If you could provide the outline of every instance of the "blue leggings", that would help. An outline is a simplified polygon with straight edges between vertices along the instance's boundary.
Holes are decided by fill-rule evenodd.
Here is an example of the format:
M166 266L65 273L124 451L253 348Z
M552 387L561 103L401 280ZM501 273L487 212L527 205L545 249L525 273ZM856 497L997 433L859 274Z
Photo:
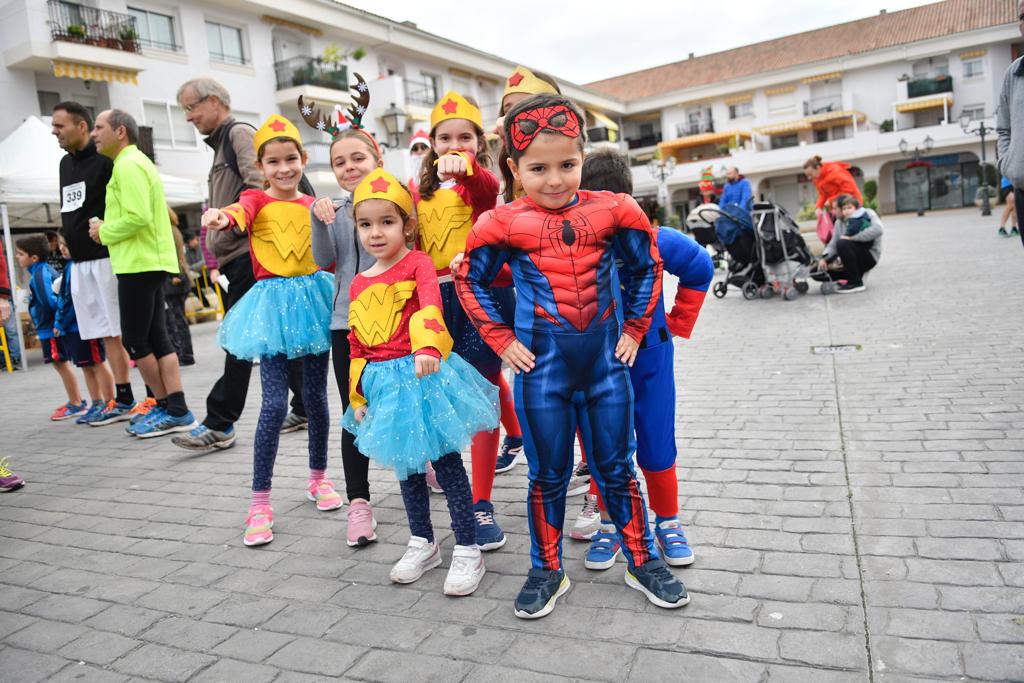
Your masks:
M262 392L262 402L254 442L253 483L251 488L255 491L265 491L270 489L274 465L278 449L281 427L288 413L289 361L285 355L261 358L260 369ZM326 389L327 372L329 353L301 357L303 372L302 392L308 423L309 468L319 470L326 470L329 427L329 416Z
M476 531L472 495L466 471L459 453L448 453L433 461L433 466L438 482L444 490L449 511L452 521L452 527L457 545L474 545L476 541ZM400 480L400 487L412 535L434 541L434 535L430 517L429 493L424 474L413 474L404 480Z

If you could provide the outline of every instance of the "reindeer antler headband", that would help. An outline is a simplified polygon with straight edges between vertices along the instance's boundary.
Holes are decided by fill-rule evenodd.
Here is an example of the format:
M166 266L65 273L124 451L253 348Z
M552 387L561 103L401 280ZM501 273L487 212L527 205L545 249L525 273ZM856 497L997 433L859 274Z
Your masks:
M335 107L337 114L337 123L330 117L325 117L314 101L305 102L302 96L298 97L298 107L301 115L307 124L319 131L327 133L333 137L337 137L343 131L351 128L362 132L377 153L378 157L382 156L380 148L373 136L364 130L362 123L368 108L370 97L369 90L365 80L359 73L353 73L357 80L356 84L349 87L354 93L353 102L349 107L346 114L342 113L340 105Z

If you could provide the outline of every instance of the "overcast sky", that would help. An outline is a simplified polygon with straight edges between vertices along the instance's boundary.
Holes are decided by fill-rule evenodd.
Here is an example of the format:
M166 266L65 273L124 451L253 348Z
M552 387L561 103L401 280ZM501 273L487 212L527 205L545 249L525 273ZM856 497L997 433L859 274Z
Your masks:
M878 14L881 9L892 11L928 4L929 0L787 0L771 3L754 0L699 1L617 0L487 0L478 3L465 0L393 0L386 2L363 0L340 0L345 3L398 21L412 20L422 29L580 84L686 58L690 51L700 55ZM486 25L476 25L470 22L482 15L491 19Z

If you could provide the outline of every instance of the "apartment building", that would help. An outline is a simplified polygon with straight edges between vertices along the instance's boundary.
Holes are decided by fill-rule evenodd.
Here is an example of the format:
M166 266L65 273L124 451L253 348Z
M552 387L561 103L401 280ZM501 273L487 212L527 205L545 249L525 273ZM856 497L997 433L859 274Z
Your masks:
M971 205L980 183L981 140L961 127L961 116L975 129L981 121L992 127L1002 78L1010 62L1022 53L1015 0L948 0L940 3L877 16L686 60L587 84L587 88L623 101L622 134L632 160L638 194L656 195L659 184L646 166L653 158L674 159L676 166L666 181L674 212L684 215L699 199L696 187L703 168L710 167L720 176L727 165L735 165L749 178L755 191L795 211L817 195L802 171L802 164L813 155L850 163L859 181L877 180L880 206L886 212ZM995 161L995 133L986 137L986 161ZM916 151L927 164L906 167Z

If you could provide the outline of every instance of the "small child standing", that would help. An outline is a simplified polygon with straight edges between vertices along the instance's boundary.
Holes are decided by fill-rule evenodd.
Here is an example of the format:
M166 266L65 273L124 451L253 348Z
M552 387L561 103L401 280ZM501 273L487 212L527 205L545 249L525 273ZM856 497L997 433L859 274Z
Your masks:
M57 307L53 329L55 337L63 348L71 362L82 370L92 404L86 413L76 419L76 424L89 424L98 419L105 406L115 397L115 387L113 374L105 359L105 347L102 339L84 340L80 337L72 294L72 280L73 272L70 252L62 234L58 234L59 249L66 262L63 273L54 283L57 296Z
M359 239L376 263L353 279L350 291L350 404L341 424L356 436L356 447L377 463L395 469L412 534L406 552L389 574L394 583L414 583L428 570L441 564L440 548L435 539L429 512L429 493L425 475L427 463L432 462L438 481L444 489L456 542L443 591L448 595L468 595L475 591L486 570L477 540L471 490L460 452L478 432L497 428L497 389L452 350L453 342L445 323L434 263L427 254L407 248L415 233L412 197L400 182L382 169L375 169L357 186L353 198L355 223Z
M82 399L74 373L68 363L68 357L59 339L53 337L58 301L53 289L54 271L48 263L50 249L47 237L39 233L17 239L15 243L15 256L20 266L28 271L30 278L30 292L29 309L42 349L44 363L53 365L63 383L69 401L55 410L49 418L55 422L83 415L87 412L87 403Z
M282 428L288 409L289 359L303 359L303 399L309 421L309 477L306 495L322 511L339 509L343 503L326 474L329 421L326 388L333 277L318 269L312 259L309 208L314 199L298 190L307 158L296 126L279 115L271 115L253 137L257 165L269 184L268 190L245 190L237 203L223 209L212 208L203 214L203 226L218 230L230 229L248 233L256 283L229 311L219 331L219 341L226 350L239 359L260 360L262 402L254 442L252 497L242 542L248 547L272 542L271 482Z

